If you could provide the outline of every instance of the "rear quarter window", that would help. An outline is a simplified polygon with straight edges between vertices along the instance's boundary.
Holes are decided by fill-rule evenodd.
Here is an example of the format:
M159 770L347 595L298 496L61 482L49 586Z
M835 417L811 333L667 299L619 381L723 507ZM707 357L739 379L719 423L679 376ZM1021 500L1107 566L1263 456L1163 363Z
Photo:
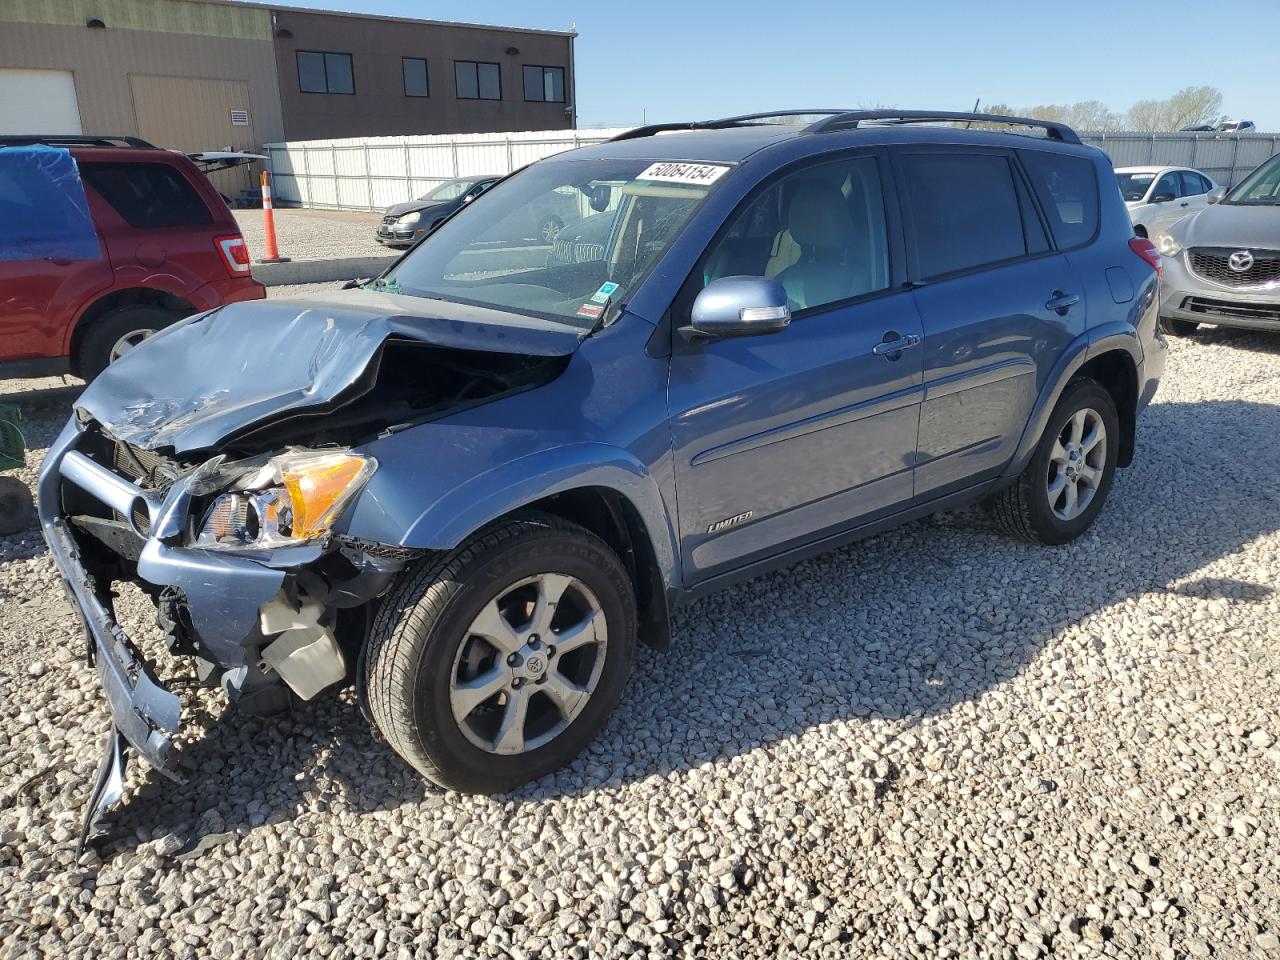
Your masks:
M1099 191L1094 164L1088 159L1064 154L1029 150L1022 152L1022 158L1059 249L1068 249L1080 246L1092 240L1098 229L1099 213Z
M151 228L205 226L214 224L213 217L204 200L181 173L168 164L139 162L85 162L80 164L82 178L131 226L138 228Z
M1024 257L1029 252L1010 159L1004 154L928 153L901 156L902 179L913 227L912 238L921 277L932 278Z

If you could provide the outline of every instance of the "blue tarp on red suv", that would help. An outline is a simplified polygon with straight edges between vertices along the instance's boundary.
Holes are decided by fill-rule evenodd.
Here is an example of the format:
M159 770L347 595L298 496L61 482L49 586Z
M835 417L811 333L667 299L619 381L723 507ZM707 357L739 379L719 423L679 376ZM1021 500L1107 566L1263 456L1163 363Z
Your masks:
M40 145L0 147L0 260L95 260L103 257L76 162L68 150Z

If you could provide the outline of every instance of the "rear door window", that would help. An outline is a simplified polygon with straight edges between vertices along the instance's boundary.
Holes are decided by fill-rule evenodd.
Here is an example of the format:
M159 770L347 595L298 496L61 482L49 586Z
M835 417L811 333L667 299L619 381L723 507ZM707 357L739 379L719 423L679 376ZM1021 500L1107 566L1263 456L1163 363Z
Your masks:
M911 237L921 277L932 278L1024 257L1029 251L1010 158L1004 153L929 153L901 155L902 187L912 225Z
M213 217L204 200L180 172L168 164L143 162L85 162L80 165L82 178L131 226L138 228L205 226L213 224Z
M1182 171L1180 175L1182 182L1182 196L1197 196L1206 193L1208 188L1203 185L1203 178L1197 173L1190 171Z
M1059 249L1071 249L1089 242L1097 232L1099 219L1099 191L1095 168L1092 162L1085 158L1059 153L1025 149L1021 155L1043 209L1049 221L1049 227Z

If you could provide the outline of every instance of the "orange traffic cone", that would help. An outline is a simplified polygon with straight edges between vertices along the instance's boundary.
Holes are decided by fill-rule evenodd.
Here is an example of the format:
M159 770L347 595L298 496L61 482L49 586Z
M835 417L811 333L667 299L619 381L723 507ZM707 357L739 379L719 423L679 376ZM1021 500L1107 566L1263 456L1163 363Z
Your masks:
M289 262L290 258L280 256L278 248L274 220L269 173L264 170L261 175L262 205L264 216L265 250L266 256L260 259L259 263L272 263Z

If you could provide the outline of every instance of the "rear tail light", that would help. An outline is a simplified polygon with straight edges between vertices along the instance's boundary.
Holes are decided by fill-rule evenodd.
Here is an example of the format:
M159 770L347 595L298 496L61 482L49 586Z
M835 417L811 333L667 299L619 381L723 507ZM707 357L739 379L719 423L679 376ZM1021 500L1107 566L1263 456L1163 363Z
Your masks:
M1160 253L1156 245L1147 238L1139 237L1133 237L1128 242L1129 247L1135 254L1155 269L1157 273L1162 273L1162 265Z
M234 277L248 275L251 269L250 255L246 243L241 235L214 238L215 244L222 257L230 275Z

